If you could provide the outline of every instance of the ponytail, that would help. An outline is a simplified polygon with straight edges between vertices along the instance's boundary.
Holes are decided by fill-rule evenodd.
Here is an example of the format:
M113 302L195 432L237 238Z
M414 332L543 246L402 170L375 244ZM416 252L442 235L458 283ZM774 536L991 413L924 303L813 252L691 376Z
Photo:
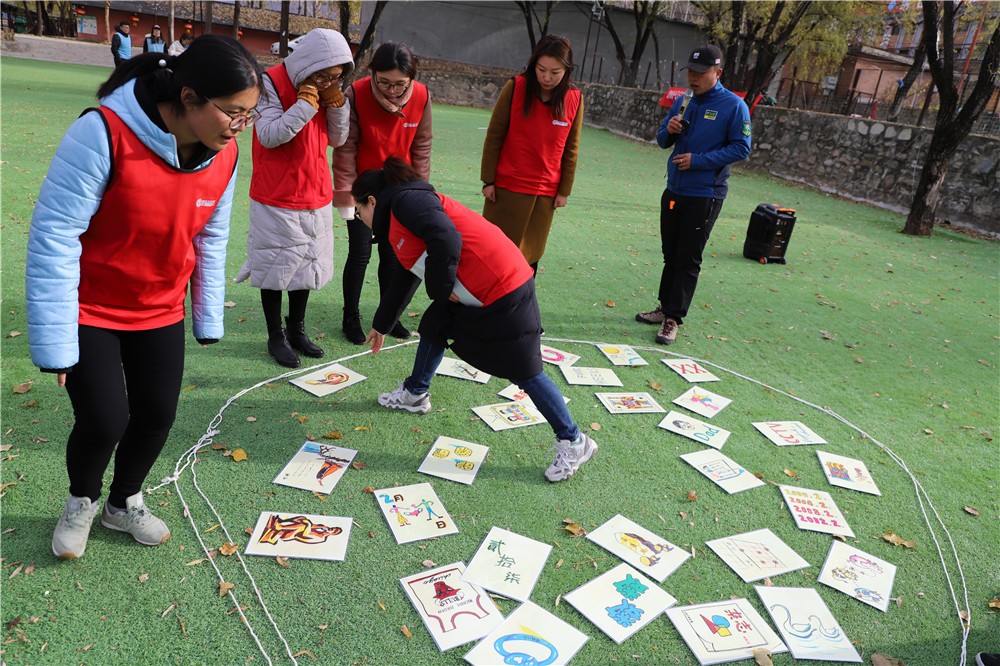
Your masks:
M366 202L369 196L374 196L377 200L386 187L400 185L411 182L422 180L418 173L401 158L390 156L381 169L371 169L364 172L354 181L351 191L353 199L357 202Z

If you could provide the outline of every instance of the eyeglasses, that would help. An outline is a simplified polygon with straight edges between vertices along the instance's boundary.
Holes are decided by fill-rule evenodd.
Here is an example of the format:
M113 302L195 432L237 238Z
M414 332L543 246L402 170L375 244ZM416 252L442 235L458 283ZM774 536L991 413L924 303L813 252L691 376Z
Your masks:
M245 113L239 114L234 114L230 113L215 103L212 99L205 97L205 99L220 111L231 119L229 126L231 130L238 130L245 127L250 127L259 119L260 115L256 108L252 109Z
M344 74L342 73L336 76L331 76L323 75L317 72L317 73L312 74L312 78L316 83L320 85L324 85L338 81L342 80L344 78Z
M389 92L402 92L406 91L413 80L409 79L403 81L391 82L378 76L376 79L376 84L379 88Z

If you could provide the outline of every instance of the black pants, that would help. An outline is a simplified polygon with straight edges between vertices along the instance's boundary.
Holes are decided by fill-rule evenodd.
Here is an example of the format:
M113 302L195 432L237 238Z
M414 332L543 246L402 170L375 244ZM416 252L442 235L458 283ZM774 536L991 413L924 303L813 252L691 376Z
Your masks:
M723 199L704 198L681 196L665 190L661 200L660 227L664 265L659 288L659 299L664 315L681 324L687 313L693 298L699 277L703 251L722 207Z
M126 498L139 492L149 472L161 451L175 419L184 366L184 321L166 327L144 331L118 331L79 325L80 361L67 376L66 386L76 418L67 446L67 463L71 495L97 500L101 494L102 478L114 452L115 456L114 476L110 485L108 501L114 506L124 508Z
M361 294L366 270L371 258L372 250L372 232L359 217L347 221L348 237L348 254L344 264L343 286L344 309L346 313L354 313L359 311ZM388 243L378 243L379 262L378 278L380 297L384 294L396 275L404 270Z

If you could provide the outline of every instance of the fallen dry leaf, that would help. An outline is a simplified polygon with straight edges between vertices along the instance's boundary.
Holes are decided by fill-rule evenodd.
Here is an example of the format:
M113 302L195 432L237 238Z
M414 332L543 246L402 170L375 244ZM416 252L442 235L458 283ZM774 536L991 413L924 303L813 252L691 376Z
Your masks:
M230 556L238 551L238 547L235 543L229 542L225 542L220 546L219 551L222 555L226 556Z
M16 385L13 388L13 393L18 394L23 394L27 393L31 390L33 382L29 380L28 382Z
M647 382L647 386L653 390L658 392L662 391L663 386L659 383L651 380Z
M307 422L308 422L309 418L306 416L300 416L296 419L299 423L303 424Z
M363 489L363 493L374 494L375 490L373 486L368 486Z
M601 424L596 422L594 422L590 424L590 429L594 431L600 431L602 428Z
M232 451L232 461L237 462L243 461L248 459L247 454L243 448L238 448Z
M290 565L287 558L279 556L275 556L276 561L281 567L286 568L290 567Z
M900 595L894 599L895 602L897 607L901 607L903 603L903 597L904 596Z
M354 428L354 431L368 431L372 430L373 426L371 425L368 425L364 426L358 426Z
M219 596L223 597L230 592L230 590L234 588L234 585L235 584L223 581L219 585Z
M236 303L232 301L226 301L222 304L227 308L231 308L236 306Z
M974 516L979 516L980 512L976 509L972 507L968 506L963 506L964 510L968 513Z
M429 569L429 568L433 568L437 566L436 563L432 560L430 559L426 559L422 561L422 566Z
M213 444L211 447L212 450L220 451L228 451L228 447L224 445L220 444Z
M773 582L772 581L769 577L765 577L764 580L764 586L768 587L773 586Z
M149 580L149 574L147 573L142 573L138 578L138 582L143 583Z
M407 638L412 638L413 636L409 629L408 629L406 625L402 625L401 627L401 631L403 635Z
M769 650L765 648L755 648L753 651L754 660L757 666L773 666L773 662L771 658L771 654Z
M559 606L561 599L561 592L557 597L555 601L555 606Z
M917 544L915 540L910 540L908 541L903 539L897 535L891 530L884 532L882 538L887 542L896 545L900 545L909 548L915 548Z
M315 655L308 650L303 649L293 654L293 658L297 658L297 657L305 655L310 657L314 660L318 659Z
M697 493L695 490L692 490L688 491L687 496L688 501L697 501L698 498Z
M370 530L368 533L369 537L373 539L375 538L375 536L374 532Z
M557 569L561 567L564 561L563 559L559 559L555 565L554 569L555 568Z
M317 491L312 491L312 494L317 498L324 502L328 501L327 497L323 494Z
M385 607L384 603L379 600L376 600L376 602L379 607L383 612L387 610L386 605Z
M331 439L335 440L344 438L341 432L337 430L334 430L322 436L326 439Z
M687 517L688 517L686 512L681 511L677 514L683 519L687 519Z
M573 519L564 519L564 529L569 532L570 532L573 537L579 537L587 534L587 531Z
M904 662L884 653L873 653L871 656L871 660L872 666L905 666Z
M367 467L366 463L358 461L356 461L352 463L352 467L357 470L361 470L366 468Z
M786 468L783 471L785 475L791 478L797 478L797 472L794 471Z
M22 570L24 565L22 564L17 566L9 576L8 578L9 580L13 578L19 574Z
M177 606L176 602L174 602L169 605L161 614L161 619L162 619L173 610L174 610Z
M1000 598L996 597L990 599L988 603L988 607L995 609L1000 609Z
M21 331L13 330L6 336L9 338L13 338L22 335Z
M609 308L613 308L615 307L615 303L613 300L609 300L604 304Z
M251 417L247 417L246 421L252 423L253 423L257 421L257 418L253 416L249 416Z

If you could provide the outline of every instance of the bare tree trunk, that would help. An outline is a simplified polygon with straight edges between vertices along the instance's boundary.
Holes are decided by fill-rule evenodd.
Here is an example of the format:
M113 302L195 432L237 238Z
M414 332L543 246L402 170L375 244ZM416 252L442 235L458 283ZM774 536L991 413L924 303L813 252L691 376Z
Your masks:
M533 52L537 43L534 31L534 25L531 14L532 10L531 6L533 3L529 1L524 1L516 0L515 3L520 9L524 17L527 29L531 52Z
M240 16L241 4L240 0L235 0L233 8L233 37L238 39L240 30Z
M388 3L388 0L378 0L375 5L371 19L363 34L355 55L355 63L362 63L368 50L372 45L377 24L382 13ZM356 66L352 79L356 77L362 68Z
M204 30L204 34L211 34L213 30L213 2L210 0L203 1Z
M44 27L44 2L40 1L36 1L35 3L37 19L36 28L36 33L38 36L42 36L44 31L43 29Z
M176 40L175 33L175 0L169 0L168 5L168 44L172 44Z
M350 18L351 14L350 9L350 1L342 0L339 3L340 31L346 40L350 43Z
M654 54L656 65L656 89L660 91L664 90L661 73L661 69L660 65L661 61L660 46L657 33L654 28L651 36L654 44Z
M898 119L905 101L913 84L921 72L926 58L926 50L922 40L917 47L913 57L913 63L903 78L902 83L898 89L890 108L887 119L894 122Z
M933 230L936 209L939 202L942 187L949 166L961 139L952 136L952 132L947 131L947 127L941 127L942 121L946 126L951 123L944 114L939 114L913 202L902 233L911 235L930 236Z
M279 26L280 38L279 54L282 59L288 56L288 37L289 21L290 3L286 1L281 3L280 20Z
M111 0L105 0L105 6L104 4L105 14L105 32L107 39L110 44L113 36L111 32L110 15Z

